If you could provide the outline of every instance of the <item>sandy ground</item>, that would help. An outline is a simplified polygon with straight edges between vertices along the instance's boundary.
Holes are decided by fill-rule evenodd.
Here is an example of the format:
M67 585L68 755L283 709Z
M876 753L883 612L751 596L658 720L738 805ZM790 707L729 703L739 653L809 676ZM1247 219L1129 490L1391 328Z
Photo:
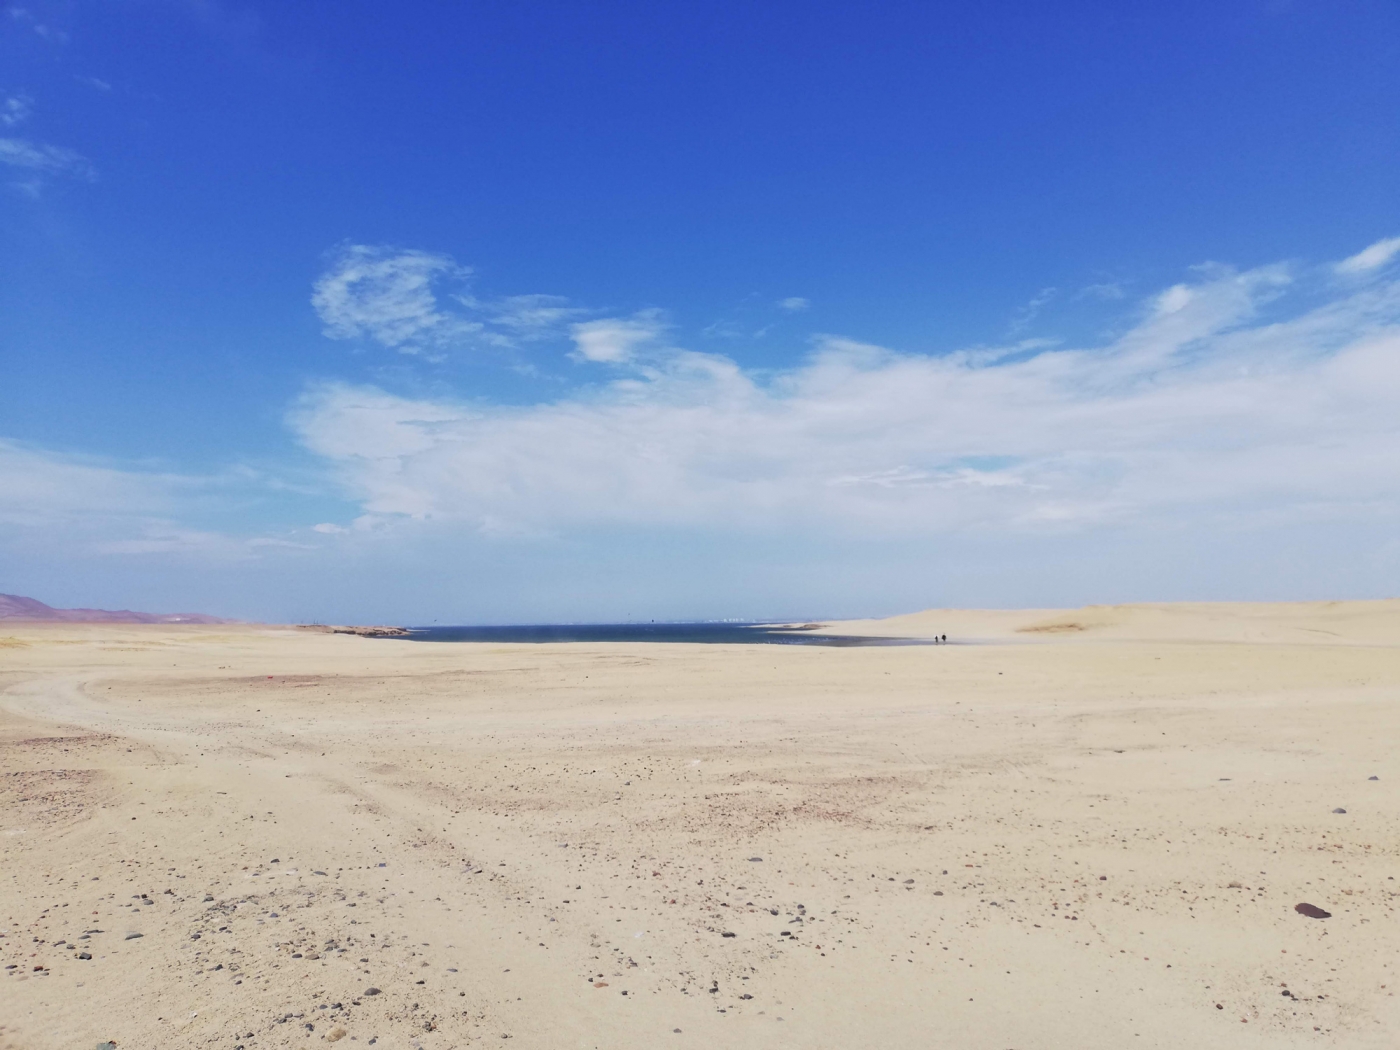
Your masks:
M252 627L0 626L0 1048L254 1048L315 1046L588 1048L719 1047L978 1048L1395 1047L1400 1036L1397 896L1400 892L1400 601L1269 606L1183 605L1008 613L940 612L841 626L842 632L947 634L966 645L848 649L767 646L423 644ZM1332 912L1327 920L1297 914L1300 901Z

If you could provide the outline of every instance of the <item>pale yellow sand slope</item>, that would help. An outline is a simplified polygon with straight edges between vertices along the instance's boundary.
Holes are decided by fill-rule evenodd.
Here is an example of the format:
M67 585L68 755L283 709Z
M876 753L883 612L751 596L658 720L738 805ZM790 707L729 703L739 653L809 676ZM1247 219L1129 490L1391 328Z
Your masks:
M0 629L0 964L0 1048L287 1047L543 1047L1119 1048L1392 1047L1399 1029L1396 902L1400 887L1400 602L1270 606L1170 605L1020 613L934 612L835 629L1002 639L981 645L868 649L645 645L431 645L248 627L27 626ZM1296 914L1303 900L1333 912L1325 921Z

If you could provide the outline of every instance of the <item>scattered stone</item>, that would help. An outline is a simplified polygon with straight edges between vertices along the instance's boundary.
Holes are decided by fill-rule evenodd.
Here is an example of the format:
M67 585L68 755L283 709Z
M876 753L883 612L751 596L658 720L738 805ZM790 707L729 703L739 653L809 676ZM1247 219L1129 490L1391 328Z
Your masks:
M117 1044L113 1041L104 1041L96 1044L96 1050L117 1050Z
M1322 919L1331 918L1331 913L1309 903L1300 903L1295 906L1295 912L1311 918Z
M1338 807L1332 810L1332 813L1337 814L1344 814L1347 812L1346 808Z
M82 960L92 960L92 955L87 952L80 952L76 957L77 959Z
M598 988L604 988L609 986L607 982L599 980L593 983L593 987Z
M124 940L129 940L141 938L144 936L142 933L136 932L130 932L125 935Z
M749 993L745 993L738 997L742 1000L750 1000L754 997Z
M728 931L722 931L722 938L735 938L737 933Z
M326 1035L326 1040L330 1042L337 1041L345 1036L347 1033L345 1029L337 1027Z
M375 996L381 994L381 990L376 987L369 987L364 991L363 995L368 996Z
M903 881L905 885L912 885L915 883L915 879L910 878Z
M763 858L759 856L756 856L748 858L749 862L762 862ZM679 1031L679 1029L676 1030Z
M1376 781L1380 780L1378 776L1373 775L1373 776L1368 777L1369 782L1370 781Z

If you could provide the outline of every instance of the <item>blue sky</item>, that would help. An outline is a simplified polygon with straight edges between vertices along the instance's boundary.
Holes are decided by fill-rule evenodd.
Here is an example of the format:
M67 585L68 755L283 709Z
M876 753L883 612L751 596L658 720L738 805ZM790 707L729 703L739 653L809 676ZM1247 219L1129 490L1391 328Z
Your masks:
M206 0L25 1L0 13L0 589L65 604L196 610L263 619L446 621L858 615L941 605L1057 605L1138 599L1367 597L1400 590L1400 193L1400 10L1391 2L796 4L244 4Z

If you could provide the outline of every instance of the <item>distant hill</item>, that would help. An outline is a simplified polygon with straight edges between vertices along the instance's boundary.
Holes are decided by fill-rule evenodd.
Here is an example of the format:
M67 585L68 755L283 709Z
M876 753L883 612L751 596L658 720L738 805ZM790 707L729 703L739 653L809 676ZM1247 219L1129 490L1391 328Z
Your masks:
M32 598L14 595L0 594L0 622L26 621L31 622L89 622L167 624L215 624L231 622L217 617L196 613L155 614L125 610L115 611L95 609L56 609Z

